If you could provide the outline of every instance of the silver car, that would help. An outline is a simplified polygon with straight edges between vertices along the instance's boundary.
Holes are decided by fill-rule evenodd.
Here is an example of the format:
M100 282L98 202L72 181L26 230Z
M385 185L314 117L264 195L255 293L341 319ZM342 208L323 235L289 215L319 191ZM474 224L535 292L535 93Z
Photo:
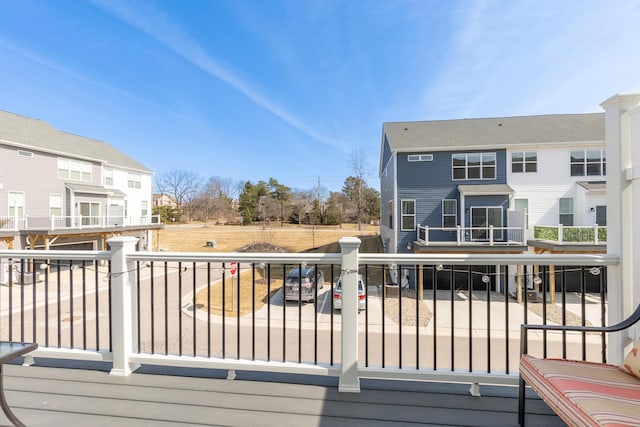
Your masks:
M366 307L366 295L365 288L362 275L358 273L358 310L364 310ZM333 292L333 308L341 310L342 306L342 276L340 276L337 281L336 285Z

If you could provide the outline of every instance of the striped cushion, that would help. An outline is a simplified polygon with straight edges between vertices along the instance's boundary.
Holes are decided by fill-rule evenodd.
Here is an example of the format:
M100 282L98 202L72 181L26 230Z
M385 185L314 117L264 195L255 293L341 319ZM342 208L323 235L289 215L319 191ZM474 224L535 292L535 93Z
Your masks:
M621 368L634 375L640 379L640 340L637 340L625 358Z
M562 420L571 426L640 426L640 379L621 371L617 366L605 364L554 359L539 359L523 354L520 364L520 372L523 378Z

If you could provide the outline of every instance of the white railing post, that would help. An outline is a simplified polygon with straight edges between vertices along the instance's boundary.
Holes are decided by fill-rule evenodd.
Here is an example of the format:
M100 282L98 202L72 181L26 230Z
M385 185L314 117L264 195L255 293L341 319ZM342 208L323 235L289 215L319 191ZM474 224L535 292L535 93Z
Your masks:
M558 242L562 243L563 241L563 224L559 224L557 229L558 231Z
M424 241L425 245L429 245L429 226L425 226L424 229Z
M456 227L457 245L459 245L461 244L462 236L462 230L460 225L457 225Z
M127 255L135 251L135 245L139 239L128 236L108 239L107 243L111 246L111 272L112 298L111 303L113 363L110 375L127 376L139 366L128 362L132 352L134 339L134 332L137 328L135 310L136 290L135 263L127 260Z
M360 239L353 237L345 237L340 240L342 259L342 301L341 316L342 320L341 327L341 372L339 380L339 392L360 393L360 385L358 373L358 261L358 251L361 243Z
M495 226L491 225L489 227L490 246L493 246L494 244L494 227Z
M598 234L599 230L598 228L599 228L598 224L594 224L593 228L594 230L594 243L596 246L599 242L599 238Z

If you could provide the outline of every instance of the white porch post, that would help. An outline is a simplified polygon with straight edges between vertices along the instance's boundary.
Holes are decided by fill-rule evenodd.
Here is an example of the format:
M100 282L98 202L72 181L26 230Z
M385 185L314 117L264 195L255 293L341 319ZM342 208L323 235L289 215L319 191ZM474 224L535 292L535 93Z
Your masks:
M360 239L353 237L346 237L339 240L342 256L342 302L341 315L342 319L341 344L342 351L341 356L341 374L339 380L339 391L357 393L361 392L358 373L358 285L357 281L358 275L358 250L361 243Z
M134 251L138 239L130 236L110 238L107 242L111 247L111 271L112 297L111 304L113 363L110 375L127 376L139 366L128 362L133 348L134 332L137 328L136 321L135 307L136 289L135 284L136 278L134 262L128 262L126 256Z
M640 216L640 114L638 106L640 94L616 95L600 104L605 110L606 147L607 153L607 253L619 256L620 260L619 266L609 266L608 271L608 323L613 324L628 316L640 301L640 227L637 220ZM608 362L616 364L622 362L624 346L628 343L625 335L621 333L609 335Z

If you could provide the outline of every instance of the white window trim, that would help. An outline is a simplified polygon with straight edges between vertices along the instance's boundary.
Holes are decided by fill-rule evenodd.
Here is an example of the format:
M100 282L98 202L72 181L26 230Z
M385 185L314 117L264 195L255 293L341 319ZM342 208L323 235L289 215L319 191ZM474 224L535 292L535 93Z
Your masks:
M142 178L141 174L133 173L129 173L128 176L127 187L129 188L140 189L141 187L141 182Z
M416 229L416 200L414 199L401 199L401 216L400 220L401 226L401 231L415 231ZM412 214L405 214L403 211L405 201L406 202L413 202L413 209L414 213ZM413 217L413 228L404 228L404 218L407 217Z
M475 153L452 153L451 158L451 175L452 181L484 181L497 180L498 162L498 157L496 152L479 152ZM469 178L468 175L468 155L480 155L480 178ZM483 154L493 154L495 158L495 164L493 165L494 173L494 178L485 178L483 175ZM465 167L454 166L453 161L455 155L465 155ZM464 168L465 172L465 178L454 178L454 170Z
M64 208L64 199L62 194L58 193L52 193L50 194L49 195L49 215L53 217L52 209L60 209L60 215L58 216L63 216ZM52 203L52 198L58 198L60 203L59 202L59 206L54 206Z
M512 151L511 154L511 173L522 173L527 174L537 173L538 156L536 151ZM535 161L526 161L526 153L531 153L535 154ZM522 171L516 172L513 171L513 167L514 163L522 165ZM528 173L526 166L529 164L536 164L536 171L529 171ZM513 161L513 154L522 154L522 161Z
M411 155L408 155L407 159L409 163L410 162L418 162L433 161L433 154L415 154Z
M89 162L79 160L59 157L57 163L57 177L60 179L82 182L92 182L93 172L93 165ZM77 173L80 178L73 178L73 173ZM86 175L88 179L84 179Z
M596 177L605 177L606 175L605 168L606 170L606 150L602 149L594 148L596 149L571 150L569 154L570 166L570 172L569 170L571 176ZM597 164L594 162L589 162L587 152L590 151L597 151L600 150L600 158L599 162L597 162L600 166L600 175L588 175L588 164ZM582 151L585 159L581 162L573 162L571 159L571 153L576 152L581 152ZM571 170L571 169L574 164L581 164L583 168L583 174L578 175L574 175Z
M441 206L442 213L441 218L441 224L443 228L446 227L445 222L445 217L454 217L456 226L458 225L458 219L457 221L458 215L457 216L458 204L458 200L456 199L442 199ZM453 214L445 214L445 208L444 210L445 202L450 201L455 202L455 213Z

